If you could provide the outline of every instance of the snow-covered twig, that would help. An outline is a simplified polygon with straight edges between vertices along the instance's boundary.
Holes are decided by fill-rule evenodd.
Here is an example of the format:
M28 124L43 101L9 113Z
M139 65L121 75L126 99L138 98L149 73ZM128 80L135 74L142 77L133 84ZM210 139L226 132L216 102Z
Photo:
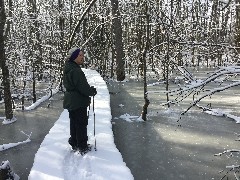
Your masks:
M226 169L229 169L221 179L222 180L226 177L227 177L228 173L233 171L233 174L236 180L240 180L240 165L230 165L226 166ZM214 156L221 156L225 154L230 157L232 157L235 155L233 154L238 154L240 153L240 149L232 149L224 151L222 153L214 154ZM223 172L222 170L221 172ZM230 155L227 155L228 154Z
M22 131L20 131L28 137L25 141L14 143L12 143L0 145L0 151L3 151L16 146L23 144L25 144L31 141L30 139L32 132L28 135Z
M230 166L226 166L227 169L231 169L230 170L226 172L226 174L220 179L223 180L225 178L230 171L235 171L233 173L236 180L240 180L240 176L238 175L240 170L240 165L232 165Z
M20 132L22 133L28 137L29 140L32 134L32 131L29 135L27 134L23 131Z
M216 156L220 156L227 153L230 153L230 156L233 156L233 153L239 153L240 151L240 149L233 149L231 150L227 150L221 153L215 154L213 155Z
M38 100L30 106L25 108L25 110L33 110L34 109L43 102L50 98L51 97L59 91L58 87L55 89L51 89L51 93L50 91L49 94L44 96L40 99Z
M216 92L220 92L235 86L239 86L240 84L240 80L239 82L231 83L233 84L229 85L219 88L215 88L208 93L202 96L196 100L182 113L181 114L181 115L185 114L185 113L199 102L206 97L208 97L216 93Z
M180 94L181 94L192 89L196 89L200 87L200 88L211 82L215 80L219 77L223 75L230 74L236 75L234 74L239 73L240 73L240 68L235 66L231 66L233 67L225 67L220 69L216 71L204 80L198 80L194 81L189 85L184 88L180 88L169 91L166 92L166 93L179 95Z
M240 168L240 165L232 165L230 166L226 166L226 168L230 168L235 169Z
M230 118L236 121L236 123L240 123L240 117L233 115L229 113L227 113L220 109L214 109L207 107L201 106L196 104L196 106L202 109L203 109L203 111L209 114L217 116L222 116Z
M214 88L208 91L204 90L204 87L211 82L216 81L217 78L224 75L235 75L240 73L240 67L236 66L230 66L228 67L222 67L218 70L214 72L208 77L204 80L196 80L191 82L191 84L184 87L180 87L180 88L165 92L172 96L177 94L177 96L173 101L169 101L163 105L170 104L177 104L179 103L191 95L192 95L194 100L190 105L185 111L180 114L183 115L189 111L189 110L203 99L207 97L211 97L214 94L236 86L240 86L240 80L231 84L227 85L223 87ZM196 99L195 100L195 95L198 95L204 92L205 94L201 96ZM224 80L228 79L229 78L225 78ZM180 73L184 73L186 71L182 72ZM223 79L222 81L221 79L221 85L222 83Z

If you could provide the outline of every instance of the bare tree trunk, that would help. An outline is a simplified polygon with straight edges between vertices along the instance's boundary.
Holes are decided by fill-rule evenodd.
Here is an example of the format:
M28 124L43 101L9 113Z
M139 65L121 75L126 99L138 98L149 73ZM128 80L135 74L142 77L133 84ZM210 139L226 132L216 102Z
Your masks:
M66 45L64 41L64 35L65 35L64 31L65 21L65 17L61 15L59 18L59 24L60 34L61 38L60 36L60 41L57 43L59 43L59 47L62 51L62 57L66 56L65 55L65 53L64 49L66 49ZM59 81L60 81L59 86L59 90L62 91L63 91L63 81L62 83L63 79L62 77L63 75L63 71L64 61L63 59L59 61L59 70L60 74ZM64 6L63 5L64 2L62 0L58 0L59 12L63 11ZM70 28L72 23L72 17L71 19L72 14L71 12L70 17ZM72 0L69 2L71 3L70 6L72 10Z
M115 42L116 50L116 62L117 66L116 70L117 78L118 81L121 81L125 79L125 75L124 60L123 44L122 39L122 28L121 23L119 10L118 5L118 0L111 0L112 9L113 19L113 29Z
M169 54L170 48L170 41L168 31L167 33L167 53L165 59L165 68L166 66L165 76L166 80L165 78L166 82L166 92L168 92L169 88L169 76L170 60ZM169 101L169 95L168 93L166 94L167 102L170 102ZM168 109L169 107L170 109L170 104L168 103Z
M36 90L36 75L37 73L41 74L42 70L42 51L40 35L38 27L39 25L37 18L37 4L36 0L31 0L33 1L28 1L28 9L29 17L33 20L34 20L33 24L30 25L30 35L34 34L34 37L30 38L30 47L32 44L32 51L30 51L30 57L33 57L34 51L39 51L38 55L37 53L37 58L32 60L31 65L32 63L32 75L33 73L32 80L32 87L33 85L32 92L32 98L33 96L32 102L35 103L37 99ZM33 42L32 38L33 39L37 39L37 42Z
M111 77L110 75L111 79L114 75L114 63L115 53L114 55L115 52L113 42L114 41L113 38L113 26L111 26L111 41L112 39L111 47L112 53L111 68Z
M147 25L146 40L145 49L143 53L143 71L144 75L143 73L144 81L144 103L145 101L142 111L142 115L141 115L143 120L146 121L147 119L146 117L147 113L147 109L150 103L150 102L147 95L147 84L146 73L147 69L146 60L147 51L149 50L149 32L150 34L149 16L147 6L146 7L146 11Z
M240 6L238 6L240 5L236 6L236 46L240 47ZM236 4L240 4L240 0L236 0ZM239 54L240 53L240 49L238 49Z
M8 67L6 63L5 50L4 45L5 47L4 41L5 43L4 25L5 27L6 19L4 3L4 0L0 1L0 55L1 65L3 77L4 92L5 110L6 119L11 119L13 118L12 103L11 98L10 83L9 72ZM6 30L5 33L7 33Z

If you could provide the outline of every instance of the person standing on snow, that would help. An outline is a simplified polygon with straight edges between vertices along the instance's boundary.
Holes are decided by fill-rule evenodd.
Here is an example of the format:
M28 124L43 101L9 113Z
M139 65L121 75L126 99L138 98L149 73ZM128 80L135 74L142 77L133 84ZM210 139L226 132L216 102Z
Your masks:
M87 131L88 120L87 109L91 102L90 96L93 96L97 94L96 88L89 85L86 78L84 73L79 65L83 65L84 61L84 52L76 47L69 50L69 57L65 64L63 75L63 84L66 89L66 91L64 94L63 108L68 110L69 114L70 122L70 137L68 141L74 151L77 150L83 155L89 151L91 151L91 147L87 143L88 140Z

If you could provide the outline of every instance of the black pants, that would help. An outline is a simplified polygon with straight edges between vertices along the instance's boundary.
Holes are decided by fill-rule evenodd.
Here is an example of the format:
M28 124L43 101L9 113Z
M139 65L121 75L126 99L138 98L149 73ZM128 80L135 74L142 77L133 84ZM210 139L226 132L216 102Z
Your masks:
M81 107L81 108L74 110L67 110L69 111L70 125L70 133L69 144L73 147L83 149L87 147L87 143L88 139L87 132L88 119L87 112L87 107Z

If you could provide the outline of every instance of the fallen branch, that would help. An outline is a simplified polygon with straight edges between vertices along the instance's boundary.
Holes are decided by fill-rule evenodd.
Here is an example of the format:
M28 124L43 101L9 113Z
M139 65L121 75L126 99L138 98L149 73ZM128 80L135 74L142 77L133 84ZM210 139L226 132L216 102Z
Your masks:
M240 117L233 115L229 113L224 112L221 110L220 112L219 109L214 109L207 107L201 106L197 104L196 105L197 107L201 109L205 112L212 115L219 116L227 117L236 121L236 123L240 123ZM240 141L240 139L236 139L236 141Z
M227 150L221 153L215 154L213 155L216 156L220 156L227 153L230 153L230 156L232 156L232 153L239 153L240 151L240 149L233 149L231 150Z
M3 151L16 146L23 144L25 144L31 141L30 138L32 133L31 131L30 135L28 135L22 131L20 131L28 137L25 141L15 143L11 143L0 145L0 151Z

